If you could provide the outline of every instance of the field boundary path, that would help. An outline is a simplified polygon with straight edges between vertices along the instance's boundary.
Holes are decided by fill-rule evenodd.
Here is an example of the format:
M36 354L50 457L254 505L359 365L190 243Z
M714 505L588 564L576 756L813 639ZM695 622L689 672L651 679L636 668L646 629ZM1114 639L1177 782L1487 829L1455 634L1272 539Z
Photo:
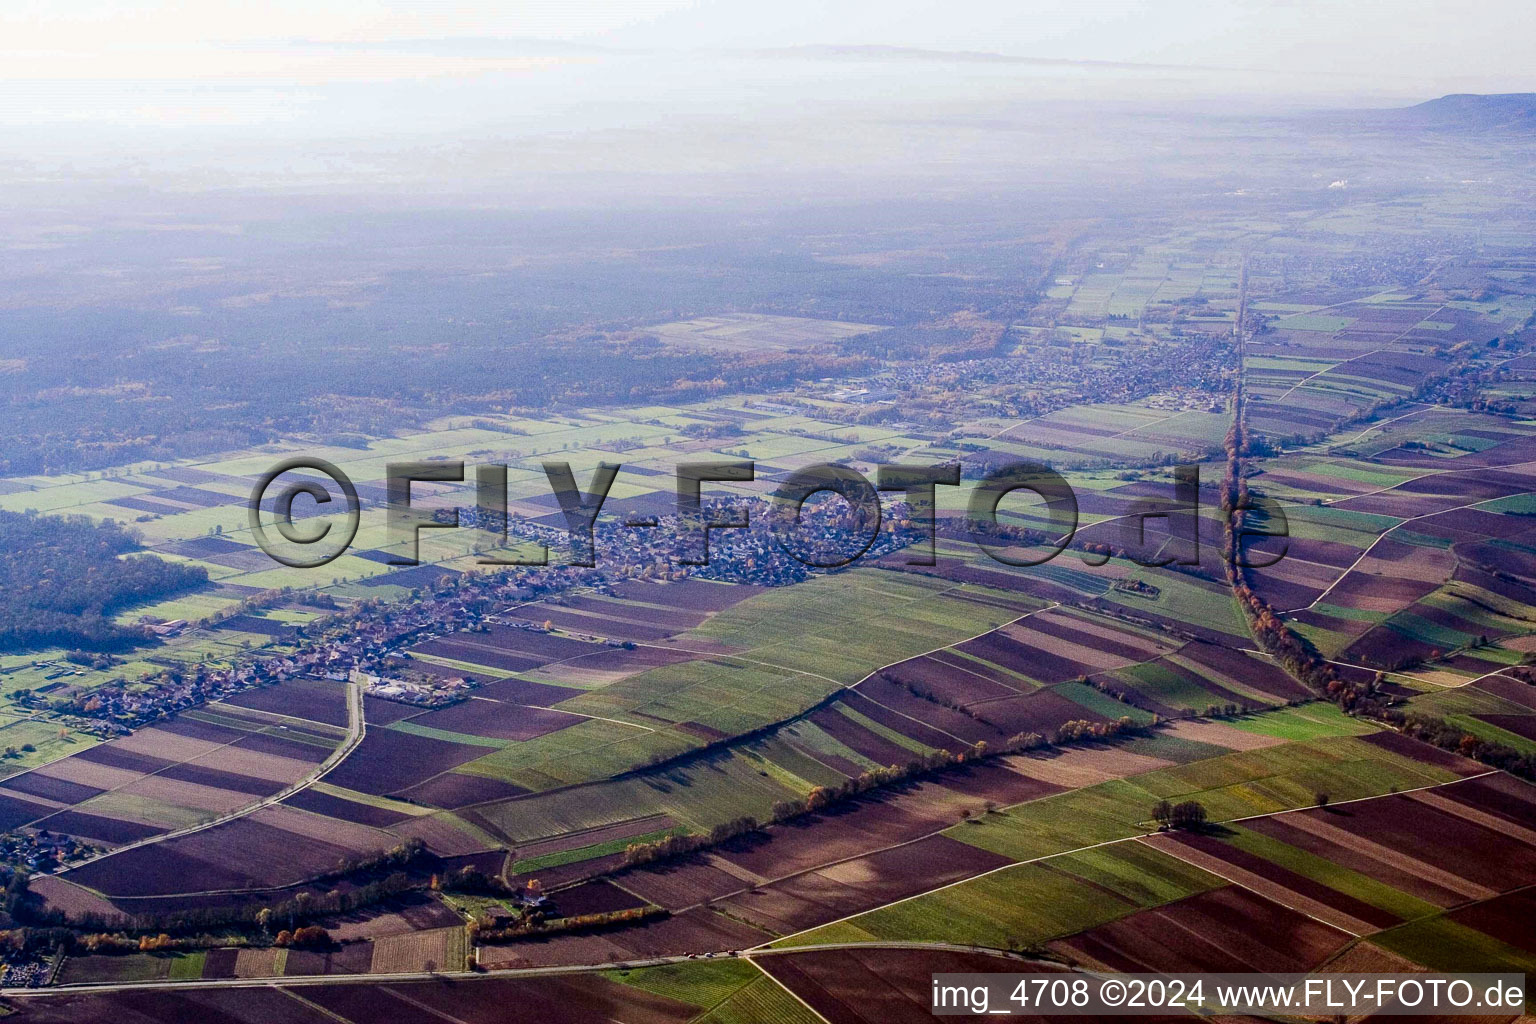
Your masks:
M1473 508L1497 499L1486 498L1457 506L1406 518L1382 531L1340 575L1321 593L1307 605L1286 609L1276 614L1287 615L1297 612L1312 610L1319 604L1368 558L1374 549L1394 531L1409 524L1433 517ZM1519 467L1532 465L1533 461L1526 461L1513 465ZM1437 476L1457 472L1466 472L1461 469L1440 474L1431 474ZM1457 567L1461 564L1460 556L1457 556ZM1424 477L1417 477L1413 480L1422 479ZM1413 479L1403 483L1412 483ZM1452 548L1451 553L1456 554Z
M337 766L360 745L366 735L366 725L364 717L362 684L349 681L346 685L346 699L348 715L347 733L341 744L308 774L287 787L255 802L206 821L135 841L49 872L60 877L79 867L131 850L186 836L245 817L261 809L278 803L308 788Z
M815 948L811 946L779 946L775 944L884 909L924 897L992 875L1055 858L1130 842L1138 842L1161 833L1138 832L1132 834L1066 850L1036 856L1002 865L917 893L886 902L877 906L845 915L837 919L774 938L750 950L755 955L771 948L784 950ZM1335 807L1397 795L1407 795L1436 789L1500 773L1495 768L1479 774L1390 793L1337 801L1329 805ZM1264 818L1273 818L1309 810L1311 806L1291 808L1220 820L1210 823L1214 825L1237 823ZM869 946L875 943L848 943L852 946ZM1297 910L1288 904L1281 904Z
M991 626L971 636L963 637L918 653L902 657L873 669L853 683L844 683L823 674L744 656L758 648L749 648L740 653L703 652L673 645L648 642L635 642L638 648L685 652L722 661L732 660L824 681L839 688L809 707L781 720L767 724L763 728L778 729L807 717L829 701L840 699L841 690L855 691L864 683L881 673L906 661L913 660L951 649L1038 614L1065 606L1062 601L1053 601L1044 607L1026 611L995 626ZM495 798L463 805L452 810L456 813L491 804L509 803L578 788L604 784L612 779L599 779L565 784L545 790L503 798ZM627 769L623 774L650 772L665 770L675 761L697 755L696 747L653 765ZM633 723L587 715L583 712L569 712L587 717L640 728L650 728ZM965 583L935 593L946 594L961 590ZM733 736L728 742L733 746L741 738ZM453 768L437 774L449 774ZM896 712L907 718L911 716Z
M1062 962L1036 958L1014 951L976 945L914 940L871 940L781 946L765 944L743 950L685 954L587 964L456 972L420 972L387 974L315 975L244 978L168 980L61 985L42 988L0 988L0 997L24 999L117 991L198 990L221 988L286 988L318 985L371 984L383 985L417 981L475 981L504 978L574 975L611 970L628 970L705 960L738 958L750 961L764 956L786 956L817 951L888 949L907 949L984 954L1057 971L1063 967ZM1135 834L1011 863L828 922L770 940L777 943L890 906L896 905L984 877L1054 857L1145 839L1146 833ZM1386 795L1404 795L1420 793L1498 773L1492 770L1471 777L1385 794L1341 801L1335 806L1382 798ZM1225 820L1239 822L1300 812L1310 808L1294 808L1239 817Z
M751 962L757 958L839 950L899 949L981 954L1029 965L1060 970L1064 965L1058 961L1030 957L1018 952L983 946L941 942L894 940L890 941L825 943L778 949L760 949L673 955L589 964L500 969L486 971L308 975L270 977L92 983L35 988L0 988L0 996L24 999L125 991L196 991L235 988L283 988L328 985L362 984L379 985L419 981L471 982L532 977L576 975L613 970L626 970L721 959L742 959Z

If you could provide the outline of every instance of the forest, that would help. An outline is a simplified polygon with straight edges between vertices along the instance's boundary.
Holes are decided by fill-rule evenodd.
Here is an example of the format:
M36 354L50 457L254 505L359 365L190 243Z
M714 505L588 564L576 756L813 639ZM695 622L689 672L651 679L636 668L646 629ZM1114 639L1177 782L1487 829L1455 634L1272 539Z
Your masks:
M207 582L207 570L172 563L149 554L132 554L140 545L126 529L113 523L95 524L85 517L44 516L0 511L0 651L15 651L41 647L64 646L96 650L118 650L144 640L144 630L115 623L109 617L120 608L199 587Z
M327 444L419 427L434 417L520 408L532 412L609 404L692 401L722 393L789 387L802 380L872 373L887 361L952 348L957 357L992 353L999 329L908 329L885 345L864 340L781 351L724 347L706 349L663 345L644 328L724 310L861 322L880 328L921 323L976 308L1000 323L1026 309L1046 260L1031 244L1002 255L970 240L945 260L970 276L916 275L833 264L801 250L805 226L785 214L764 224L757 247L729 237L730 218L680 211L665 224L633 212L596 223L573 214L536 217L487 212L473 221L353 212L328 217L326 246L310 252L308 229L284 219L253 237L188 232L176 252L181 259L239 262L242 273L213 281L186 280L174 267L151 271L154 303L84 289L61 307L27 294L0 308L0 332L10 346L0 372L0 398L11 427L0 440L0 475L91 471L135 461L177 459L308 434ZM400 246L430 254L451 247L466 262L502 268L482 274L431 266L393 267L387 255ZM611 243L617 251L654 231L669 245L664 254L645 250L593 261L586 247ZM844 211L862 237L898 234L890 212ZM80 243L80 259L118 259L116 236ZM284 274L303 272L327 283L301 289L280 286ZM251 215L242 205L220 211L234 219ZM268 200L264 217L291 212ZM986 224L983 242L1007 229Z

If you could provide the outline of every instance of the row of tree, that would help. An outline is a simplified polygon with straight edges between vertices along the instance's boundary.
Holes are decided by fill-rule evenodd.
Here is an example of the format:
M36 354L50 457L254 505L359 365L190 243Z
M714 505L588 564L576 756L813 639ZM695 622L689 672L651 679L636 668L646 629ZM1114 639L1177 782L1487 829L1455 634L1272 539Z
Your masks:
M25 876L18 872L12 875L11 886L19 891L7 899L12 918L32 928L61 929L132 936L135 943L139 934L186 936L217 929L242 929L270 935L274 928L295 930L316 919L354 912L398 896L419 885L403 869L427 854L422 840L415 837L396 847L372 856L347 861L310 884L374 874L380 876L344 890L339 887L323 893L302 888L289 898L266 906L254 903L229 906L186 907L171 911L130 914L68 914L57 908L43 909L27 894Z
M804 797L774 802L768 823L762 823L746 815L715 826L708 835L674 834L653 841L631 843L625 850L623 866L632 867L695 853L772 824L781 824L882 788L997 755L1026 751L1051 744L1060 745L1108 740L1125 733L1144 730L1127 715L1115 720L1101 721L1074 720L1063 723L1049 739L1037 732L1020 733L995 746L981 740L959 754L937 748L904 764L868 770L835 786L816 786Z
M1443 749L1525 778L1536 780L1536 754L1527 753L1505 743L1478 737L1445 718L1419 713L1402 714L1394 712L1397 716L1401 729L1405 734Z
M625 926L668 915L668 911L658 906L647 905L642 907L606 912L547 919L537 912L526 914L515 924L501 928L491 927L482 919L473 920L469 926L470 934L475 941L483 943L507 942L536 935L592 931Z
M1251 451L1240 382L1236 394L1236 417L1226 439L1226 468L1220 492L1226 523L1223 545L1224 557L1231 586L1257 643L1292 675L1316 693L1328 698L1347 714L1368 717L1394 727L1413 738L1528 779L1536 779L1536 755L1527 754L1507 744L1479 737L1445 718L1417 712L1407 714L1393 707L1381 688L1383 673L1370 678L1345 679L1307 640L1292 631L1276 611L1250 587L1241 547L1250 505L1243 458Z

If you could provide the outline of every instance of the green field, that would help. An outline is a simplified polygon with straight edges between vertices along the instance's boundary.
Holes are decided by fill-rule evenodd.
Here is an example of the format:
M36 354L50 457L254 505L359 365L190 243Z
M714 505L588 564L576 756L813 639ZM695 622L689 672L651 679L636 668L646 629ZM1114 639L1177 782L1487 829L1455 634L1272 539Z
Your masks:
M715 616L689 635L747 649L740 657L802 672L845 686L856 682L874 669L976 635L1016 617L1001 609L963 599L967 588L942 581L869 569L857 569L762 593Z
M816 1024L821 1019L778 983L749 961L729 959L716 961L687 963L632 970L603 972L609 979L697 1007L703 1012L694 1019L695 1024L755 1024L770 1021L791 1024Z
M1026 803L949 830L947 835L1018 860L1027 860L1144 832L1153 806L1159 799L1201 801L1213 821L1224 821L1313 805L1317 791L1327 791L1336 802L1450 781L1457 777L1448 771L1416 762L1347 736L1331 737L1248 751L1242 751L1149 772Z
M663 771L633 774L589 786L549 793L535 800L528 798L481 807L478 812L517 843L629 820L640 814L665 813L700 832L746 814L767 820L774 802L804 795L811 787L810 783L792 787L784 782L784 774L763 771L761 763L747 752L731 750Z
M1111 673L1110 679L1119 679L1145 697L1170 707L1199 713L1206 711L1215 700L1213 693L1192 680L1174 671L1163 661L1145 663Z
M817 1024L823 1019L772 978L763 975L743 987L697 1020L697 1024L758 1024L765 1021L781 1022L785 1024Z
M1436 906L1353 870L1241 826L1228 826L1220 838L1235 847L1263 858L1288 870L1407 920L1435 914L1439 910Z
M496 777L535 791L602 778L704 745L699 734L668 726L694 722L727 735L741 735L790 719L880 667L978 635L1017 616L1013 610L966 599L967 592L988 597L987 588L953 585L942 581L869 569L840 573L761 593L715 616L680 641L698 638L743 649L739 653L710 657L646 671L597 689L574 692L558 709L592 717L571 727L517 744L466 738L400 723L391 728L423 735L502 748L457 770ZM928 749L881 726L870 727L918 754ZM1035 603L1014 598L1011 603L1028 610Z
M515 861L511 867L511 874L529 874L565 864L621 853L631 844L655 842L670 836L687 834L687 828L676 827L656 831Z
M94 984L125 983L164 980L194 980L200 978L204 965L206 954L200 951L191 953L134 953L73 956L67 959L59 981L64 984Z
M1371 942L1440 971L1536 973L1536 955L1440 915L1408 923L1372 936Z
M1315 702L1295 707L1278 709L1258 715L1240 717L1230 722L1235 728L1292 741L1316 740L1328 737L1362 735L1378 731L1378 727L1346 715L1333 704Z
M676 964L632 970L604 972L604 976L616 981L705 1009L714 1007L748 984L763 977L761 972L749 963L738 959L723 959L715 961Z
M1124 842L1007 868L863 914L826 930L816 929L779 942L776 946L812 945L827 941L913 940L954 942L1027 950L1051 939L1075 933L1143 909L1156 906L1223 885L1224 880L1137 842Z

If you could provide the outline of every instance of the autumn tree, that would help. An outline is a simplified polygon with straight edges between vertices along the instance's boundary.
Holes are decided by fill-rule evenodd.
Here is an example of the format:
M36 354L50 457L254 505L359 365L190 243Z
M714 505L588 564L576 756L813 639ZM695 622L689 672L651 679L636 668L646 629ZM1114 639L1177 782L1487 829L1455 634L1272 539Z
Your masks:
M329 945L331 941L331 937L326 929L317 925L311 925L297 929L293 934L291 940L292 945L303 947L321 947Z

